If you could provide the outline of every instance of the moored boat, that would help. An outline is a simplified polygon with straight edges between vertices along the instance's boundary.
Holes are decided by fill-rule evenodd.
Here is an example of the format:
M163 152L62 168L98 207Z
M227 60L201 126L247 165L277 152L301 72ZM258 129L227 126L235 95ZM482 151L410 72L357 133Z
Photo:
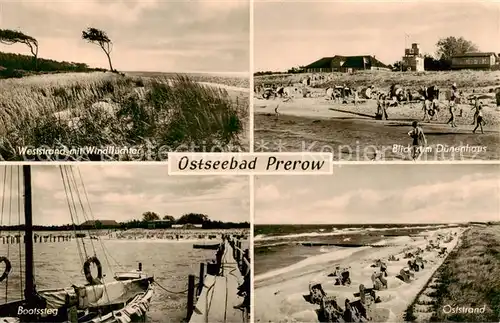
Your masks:
M24 233L25 255L24 260L25 274L21 281L23 299L8 302L0 305L0 319L1 323L22 322L42 322L95 323L123 323L145 321L154 291L154 277L142 271L142 263L136 271L115 273L112 279L108 280L105 276L100 262L96 255L88 255L85 250L86 261L82 264L87 282L57 289L37 290L35 280L33 243L34 239L32 217L31 166L23 165L22 174L24 186ZM74 219L76 207L72 206L70 202L82 201L80 196L72 196L80 194L82 188L77 187L77 175L70 166L60 166L61 175L67 196L70 214ZM12 265L6 257L0 257L6 264L5 274L0 277L0 282L7 281ZM91 267L97 267L97 277L92 276ZM76 240L83 239L85 235L75 233ZM82 180L84 196L87 196ZM5 175L8 169L5 165ZM20 192L21 183L18 188Z

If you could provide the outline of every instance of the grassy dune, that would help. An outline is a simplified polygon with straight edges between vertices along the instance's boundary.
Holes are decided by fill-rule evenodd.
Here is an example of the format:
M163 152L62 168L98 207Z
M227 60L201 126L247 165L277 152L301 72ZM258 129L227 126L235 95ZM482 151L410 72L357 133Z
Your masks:
M96 160L108 159L135 160L151 160L166 159L166 152L178 149L196 151L245 150L245 129L248 116L248 97L231 97L226 90L201 85L186 76L158 76L145 78L105 73L71 73L67 74L46 75L0 81L0 158L7 160L23 160L18 147L75 148L89 146L104 147L108 146L137 148L142 153L131 156L101 155L77 156L56 156L61 160L85 159ZM39 156L38 159L47 159L55 156Z
M433 308L432 315L429 321L440 322L450 321L459 322L499 322L500 316L500 225L484 227L473 227L465 232L461 238L460 244L454 249L436 273L433 279L434 291L431 295L433 299L428 302ZM445 313L444 307L448 305L453 307L480 308L485 307L484 313ZM414 309L419 306L414 304L407 311L407 318L415 319L420 322L423 315Z
M346 83L356 87L361 87L373 85L378 88L387 88L396 83L409 88L414 89L423 86L436 85L439 87L450 87L452 83L457 83L458 89L467 89L500 86L500 71L480 71L463 70L459 71L425 72L397 72L375 71L363 71L357 72L351 75L346 73L323 73L328 76L324 82L313 84L314 87L325 88ZM275 75L258 76L254 78L254 85L270 85L274 84L279 85L295 84L307 76L313 74L281 74Z
M244 88L249 88L250 84L248 76L231 76L231 74L219 75L204 73L188 73L184 74L192 80L198 82L202 82L215 83L230 86ZM166 73L144 72L132 72L126 73L133 76L156 77L175 77L176 74L172 73Z

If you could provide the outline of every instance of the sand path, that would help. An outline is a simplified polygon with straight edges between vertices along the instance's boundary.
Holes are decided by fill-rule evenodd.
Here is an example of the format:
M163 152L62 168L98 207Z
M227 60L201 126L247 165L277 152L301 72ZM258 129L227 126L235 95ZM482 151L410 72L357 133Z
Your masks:
M343 305L346 298L353 302L356 298L352 294L359 291L359 285L363 284L368 287L372 287L371 276L374 270L371 266L376 259L381 259L387 263L388 281L388 289L377 292L383 302L371 306L369 312L374 321L383 322L402 320L404 312L444 260L437 256L438 250L423 253L423 258L426 262L425 269L415 273L415 279L407 284L395 277L406 264L409 259L402 259L405 249L425 248L428 243L426 239L435 239L438 234L458 233L450 243L440 243L440 247L447 247L450 251L456 244L463 229L457 228L426 232L417 237L401 237L389 239L385 242L390 246L378 248L357 248L353 251L333 251L338 257L329 254L313 257L317 264L301 267L295 265L288 269L283 269L275 275L264 274L255 277L255 322L319 322L316 311L320 307L305 301L303 295L308 294L308 287L311 282L321 283L327 295L337 295L337 303ZM326 276L334 270L335 262L344 267L351 266L351 286L335 286L333 278ZM398 261L386 261L391 254L397 257Z

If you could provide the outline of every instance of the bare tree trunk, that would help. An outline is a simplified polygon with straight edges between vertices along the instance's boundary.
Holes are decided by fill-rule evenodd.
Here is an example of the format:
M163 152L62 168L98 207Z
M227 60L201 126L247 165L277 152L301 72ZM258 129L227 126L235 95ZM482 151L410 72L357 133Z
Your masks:
M110 68L111 73L112 72L114 71L111 60L110 55L110 54L106 52L106 56L107 56Z

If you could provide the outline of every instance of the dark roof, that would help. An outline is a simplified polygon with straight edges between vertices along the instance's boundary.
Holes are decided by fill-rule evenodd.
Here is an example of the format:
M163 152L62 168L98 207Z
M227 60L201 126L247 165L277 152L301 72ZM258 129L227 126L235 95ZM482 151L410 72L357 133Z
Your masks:
M345 62L342 67L349 68L362 68L365 66L364 61L366 61L366 65L374 67L387 68L387 66L375 58L375 57L367 55L363 55L365 56L351 56L347 57Z
M96 224L96 222L100 222L103 226L119 226L119 224L114 220L87 220L80 225L83 226L95 226Z
M492 56L492 55L496 57L497 56L496 53L492 52L470 52L472 53L467 53L460 55L452 56L457 58L466 57L488 57Z
M336 57L324 57L306 66L306 68L330 68L331 66L331 64L332 60Z
M345 61L342 67L353 68L361 68L364 66L363 61L365 58L367 61L367 65L375 67L387 68L387 66L378 60L374 57L369 55L353 56L345 56L338 55L331 57L324 57L306 66L305 68L332 68L332 62L341 60Z

